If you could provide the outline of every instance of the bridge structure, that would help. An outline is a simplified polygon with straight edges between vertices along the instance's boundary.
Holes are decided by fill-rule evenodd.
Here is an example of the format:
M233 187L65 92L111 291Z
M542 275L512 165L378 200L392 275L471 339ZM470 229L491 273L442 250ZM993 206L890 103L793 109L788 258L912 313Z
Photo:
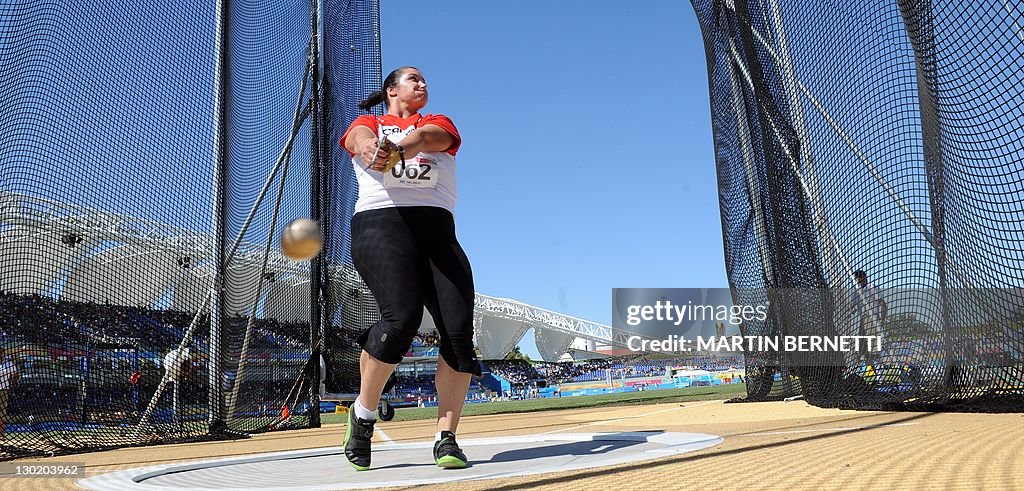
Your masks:
M532 327L534 334L534 340L543 361L557 361L569 348L575 340L582 339L614 348L626 348L630 337L636 336L648 340L646 336L522 303L511 299L497 298L477 293L475 302L476 342L484 358L500 358L513 349Z

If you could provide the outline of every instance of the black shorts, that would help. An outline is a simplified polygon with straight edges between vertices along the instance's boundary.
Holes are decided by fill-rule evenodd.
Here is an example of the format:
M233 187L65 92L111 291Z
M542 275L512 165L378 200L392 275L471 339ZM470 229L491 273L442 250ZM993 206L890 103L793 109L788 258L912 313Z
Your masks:
M422 321L424 306L433 317L440 339L440 356L456 371L481 375L473 344L473 314L475 291L469 261L456 238L454 219L449 211L439 207L418 206L385 208L357 213L352 218L352 256L354 265L374 296L382 318L362 333L358 340L363 349L376 359L389 364L398 364L409 349Z

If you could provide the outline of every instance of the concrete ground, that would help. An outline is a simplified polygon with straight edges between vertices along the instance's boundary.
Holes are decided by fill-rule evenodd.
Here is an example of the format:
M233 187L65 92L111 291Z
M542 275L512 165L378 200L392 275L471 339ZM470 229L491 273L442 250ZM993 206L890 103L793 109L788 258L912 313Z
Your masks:
M845 489L1001 489L1024 489L1024 414L910 413L851 411L815 408L801 401L728 404L721 400L639 406L613 407L468 417L460 424L459 440L502 436L568 433L661 431L718 435L725 440L718 445L688 453L605 467L496 479L416 486L416 489L653 489ZM13 463L49 463L78 462L86 464L85 478L117 470L177 462L339 446L343 435L343 425L331 425L317 429L286 431L257 435L249 440L146 447L19 461ZM378 441L423 442L433 440L434 429L429 421L379 423ZM73 479L43 478L12 478L0 483L0 490L78 489ZM430 463L429 450L424 450L423 461ZM450 471L451 479L458 479L458 471Z

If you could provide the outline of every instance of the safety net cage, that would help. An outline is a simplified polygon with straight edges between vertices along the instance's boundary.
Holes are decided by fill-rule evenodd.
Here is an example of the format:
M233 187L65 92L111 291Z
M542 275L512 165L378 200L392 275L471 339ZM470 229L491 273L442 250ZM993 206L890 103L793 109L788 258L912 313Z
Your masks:
M706 49L727 272L735 303L771 305L767 320L742 323L743 336L817 335L852 336L866 333L883 337L881 349L869 353L835 354L746 352L748 400L766 400L801 395L815 405L846 408L981 411L1018 411L1024 409L1024 163L1024 10L1018 1L878 1L810 3L784 0L693 0Z
M0 182L0 459L136 445L243 436L251 432L319 425L317 362L326 333L341 330L346 297L335 291L359 290L360 282L350 266L348 221L354 201L355 184L348 156L336 143L347 124L360 113L355 103L381 82L377 0L319 0L203 2L65 1L0 1ZM295 218L318 219L326 239L322 254L312 261L294 261L283 254L277 239L286 223ZM373 321L375 311L365 302L348 308L353 330Z

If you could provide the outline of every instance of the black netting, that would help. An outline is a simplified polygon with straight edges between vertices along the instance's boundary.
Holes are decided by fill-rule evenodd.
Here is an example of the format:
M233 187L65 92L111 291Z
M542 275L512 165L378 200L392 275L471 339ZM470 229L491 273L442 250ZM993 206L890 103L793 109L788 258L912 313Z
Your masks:
M25 455L211 438L211 422L247 432L283 427L316 425L316 356L324 322L340 330L347 283L359 287L348 258L348 222L356 189L347 156L337 145L340 133L355 116L354 105L380 78L377 1L323 1L323 24L310 0L225 2L223 10L212 4L0 0L0 100L0 294L0 423L0 460ZM285 222L298 217L320 218L328 240L323 263L290 261L279 252L277 238ZM224 269L220 303L211 295L220 245L231 258ZM324 34L323 65L312 62L319 28ZM373 309L347 306L353 319L370 318ZM314 296L315 277L330 287ZM325 305L324 315L310 316L313 304ZM220 212L224 229L213 227ZM211 325L220 333L211 344Z
M357 197L356 178L348 152L340 147L340 138L353 120L365 112L356 105L371 93L380 89L382 78L379 32L379 13L376 0L363 0L350 2L330 2L324 13L327 42L324 53L329 84L325 91L325 112L332 123L324 140L332 149L331 158L324 163L325 176L320 194L325 213L321 219L326 236L326 247L323 255L328 264L324 271L324 311L326 329L324 357L327 367L325 389L331 393L358 393L358 357L360 350L354 339L379 318L375 300L352 266L350 221Z
M812 5L779 0L694 1L707 54L727 270L737 304L772 304L769 320L742 325L743 335L860 335L862 318L841 300L856 292L854 272L862 269L888 306L878 327L886 342L880 354L844 358L821 354L748 353L748 401L803 395L814 404L855 408L912 408L998 411L1024 408L1024 307L1021 236L1024 231L1022 114L1024 49L1020 7L1002 2L830 2Z

